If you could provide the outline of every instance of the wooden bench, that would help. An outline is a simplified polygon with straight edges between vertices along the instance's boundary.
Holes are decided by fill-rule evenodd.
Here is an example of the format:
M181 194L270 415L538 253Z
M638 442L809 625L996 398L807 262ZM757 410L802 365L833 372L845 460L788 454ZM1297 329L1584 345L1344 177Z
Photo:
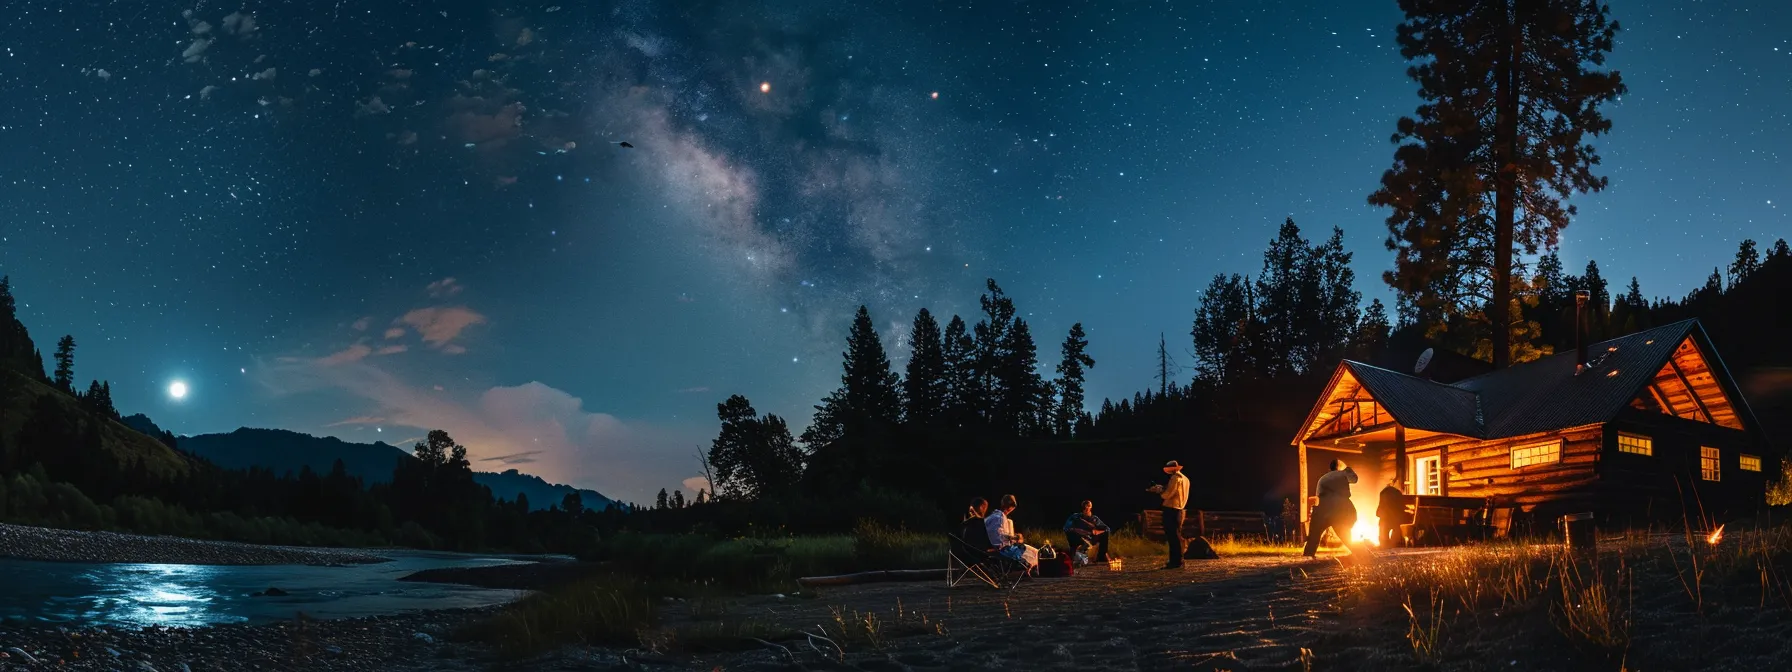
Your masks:
M1489 538L1494 532L1490 515L1489 500L1483 498L1410 495L1404 497L1413 522L1401 525L1401 532L1407 543L1417 545L1447 544Z
M1186 510L1181 534L1186 540L1196 537L1235 536L1267 537L1269 532L1268 520L1265 514L1259 511L1218 511ZM1164 542L1162 511L1157 509L1143 511L1140 517L1141 531L1147 539Z

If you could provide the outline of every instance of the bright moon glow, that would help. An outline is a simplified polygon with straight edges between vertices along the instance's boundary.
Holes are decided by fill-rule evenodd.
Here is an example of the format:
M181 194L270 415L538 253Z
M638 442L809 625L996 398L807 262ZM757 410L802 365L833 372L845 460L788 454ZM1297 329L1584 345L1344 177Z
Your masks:
M762 82L759 88L762 93L769 93L771 89L771 86L769 82Z
M187 385L183 382L179 381L175 381L168 387L168 394L175 399L181 399L185 397L188 391Z

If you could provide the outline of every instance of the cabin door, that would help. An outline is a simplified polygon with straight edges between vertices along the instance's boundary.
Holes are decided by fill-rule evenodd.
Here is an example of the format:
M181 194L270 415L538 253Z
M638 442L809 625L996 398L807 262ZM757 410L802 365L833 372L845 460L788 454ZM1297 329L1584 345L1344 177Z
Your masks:
M1441 495L1441 480L1440 457L1436 455L1413 458L1413 472L1415 495Z

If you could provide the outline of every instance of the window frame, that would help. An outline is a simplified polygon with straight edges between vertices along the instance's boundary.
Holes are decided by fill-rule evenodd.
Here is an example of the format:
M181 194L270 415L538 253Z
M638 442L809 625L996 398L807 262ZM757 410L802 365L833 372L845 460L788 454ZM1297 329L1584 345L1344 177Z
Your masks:
M1620 431L1617 437L1617 449L1619 453L1637 455L1647 457L1653 457L1653 440L1650 436L1638 433ZM1640 450L1626 450L1625 438L1640 441Z
M1762 458L1757 455L1743 453L1739 453L1739 471L1753 472L1758 473L1762 472L1764 464ZM1749 467L1751 460L1753 464L1753 468Z
M1716 447L1700 445L1700 460L1701 480L1708 482L1721 482L1722 472L1721 460L1722 450Z
M1412 473L1413 481L1413 492L1417 495L1437 496L1442 494L1442 488L1444 477L1441 454L1433 454L1412 457L1413 467ZM1436 477L1435 487L1427 488L1432 484L1427 481L1428 472L1423 468L1426 463L1433 465L1433 472Z
M1509 460L1510 468L1516 471L1554 464L1560 464L1564 442L1561 438L1550 441L1515 445L1509 451ZM1529 461L1519 465L1521 451L1540 451L1524 457ZM1535 456L1552 455L1549 459L1535 459Z

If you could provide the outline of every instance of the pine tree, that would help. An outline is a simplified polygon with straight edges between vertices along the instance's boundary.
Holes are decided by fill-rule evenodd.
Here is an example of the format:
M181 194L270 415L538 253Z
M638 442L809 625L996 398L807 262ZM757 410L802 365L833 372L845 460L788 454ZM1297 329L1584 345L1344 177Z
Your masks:
M682 490L674 490L672 493L671 508L676 509L682 509L686 507L686 500L682 493Z
M1332 235L1325 243L1310 247L1306 271L1317 283L1314 308L1311 314L1311 325L1308 329L1307 357L1301 364L1303 373L1323 364L1324 359L1348 347L1358 329L1361 316L1360 302L1361 293L1354 289L1354 271L1351 267L1352 254L1344 249L1342 228L1334 227Z
M1015 318L1007 332L1005 342L1001 348L1002 358L996 365L999 391L997 427L1012 434L1025 435L1042 433L1047 428L1038 426L1037 419L1048 403L1046 396L1050 393L1038 373L1037 349L1025 320Z
M1291 217L1282 224L1264 253L1262 269L1255 282L1256 297L1255 314L1262 331L1249 343L1264 376L1273 377L1293 372L1308 358L1307 346L1311 343L1310 321L1317 304L1318 282L1309 272L1310 246Z
M1158 359L1158 370L1157 377L1159 384L1160 393L1167 393L1169 389L1175 385L1174 378L1178 368L1175 364L1167 349L1167 342L1162 332L1160 332L1160 340L1157 351Z
M902 411L898 390L898 376L892 371L889 359L867 308L860 306L849 332L847 349L844 353L842 384L846 432L849 436L858 431L881 430L897 423Z
M1729 283L1732 288L1742 282L1760 268L1760 256L1756 248L1756 242L1751 239L1746 239L1741 242L1735 259L1729 267Z
M942 349L946 382L948 426L959 426L974 419L982 396L979 386L976 344L968 332L966 323L956 314L949 322L943 334Z
M1229 275L1216 275L1202 294L1191 333L1196 370L1199 378L1212 384L1226 384L1244 375L1248 365L1246 350L1251 329L1252 315L1249 281L1236 274Z
M818 405L814 406L815 412L811 424L802 434L800 440L806 450L811 453L841 439L845 434L845 412L844 390L836 389Z
M905 420L911 425L922 427L932 426L946 415L949 392L947 365L939 324L926 309L920 309L914 321L909 340L911 351L902 385L905 408Z
M1572 194L1602 191L1608 180L1591 172L1600 160L1588 137L1608 133L1612 124L1598 109L1626 91L1618 72L1601 70L1618 29L1606 6L1594 0L1486 0L1474 3L1401 0L1406 17L1396 36L1424 102L1414 118L1400 118L1394 142L1401 143L1370 204L1391 207L1389 247L1397 252L1396 267L1383 277L1402 295L1411 297L1419 317L1429 323L1460 319L1489 335L1494 366L1507 367L1512 355L1512 331L1491 325L1513 324L1513 253L1551 249L1577 209L1563 202Z
M1060 397L1054 420L1056 434L1061 437L1072 436L1073 421L1085 414L1084 404L1085 400L1084 383L1086 370L1095 366L1095 360L1085 353L1088 343L1081 322L1073 324L1061 348L1061 361L1056 370L1059 375L1056 381L1056 387Z
M1003 363L1012 358L1006 349L1010 344L1009 332L1013 326L1015 310L1012 300L1007 297L992 278L986 280L987 293L978 300L984 316L973 328L975 348L976 396L973 406L985 421L999 426L1003 423L997 417L1003 412L1000 408L1004 400L1014 396L1002 388Z
M656 498L655 509L660 510L665 510L671 508L669 495L666 489L662 487L659 491Z
M73 335L65 335L58 342L58 346L55 356L56 365L54 373L53 383L57 387L72 394L74 392L73 383L74 377L73 373L74 353L76 345Z
M1390 326L1384 305L1378 299L1373 299L1368 307L1363 311L1353 338L1352 348L1360 359L1371 360L1385 348L1390 334Z
M1786 239L1778 239L1768 256L1768 261L1779 260L1792 260L1792 247L1789 247Z

